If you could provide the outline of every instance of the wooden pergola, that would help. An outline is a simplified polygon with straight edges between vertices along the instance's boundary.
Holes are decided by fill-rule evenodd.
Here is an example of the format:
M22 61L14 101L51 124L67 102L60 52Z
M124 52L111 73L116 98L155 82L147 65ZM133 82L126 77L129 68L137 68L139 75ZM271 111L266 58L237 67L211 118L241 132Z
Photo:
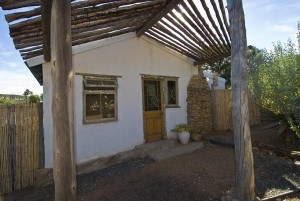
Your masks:
M138 37L142 35L149 37L158 42L195 60L195 64L202 64L214 60L229 56L230 54L230 31L224 5L222 0L215 1L213 0L208 1L204 0L199 1L189 0L184 1L180 0L115 0L111 1L107 0L96 0L78 1L72 1L71 8L71 22L72 46L78 45L119 35L131 32L136 32ZM46 0L26 0L20 1L2 0L1 5L3 10L12 10L4 16L9 24L10 34L14 42L16 49L19 50L21 55L24 60L30 59L37 56L44 55L46 61L50 61L51 56L50 45L50 17L51 3ZM27 11L19 11L24 8Z
M75 0L0 0L0 5L6 13L5 17L9 25L10 33L16 48L20 53L24 61L43 56L45 62L49 62L52 66L51 70L53 79L53 95L52 102L54 149L54 166L53 171L56 193L56 200L76 200L76 181L74 151L73 100L73 80L74 72L72 66L72 46L75 46L135 31L138 38L143 35L156 41L173 50L193 59L195 65L199 65L226 57L231 54L233 63L232 70L232 77L238 80L233 79L233 96L237 107L233 107L234 129L236 145L237 171L237 188L241 199L246 200L253 199L253 189L249 189L249 185L254 188L253 167L250 135L247 113L248 108L244 77L246 72L245 60L246 40L242 4L242 0L228 0L228 8L231 25L229 28L228 17L222 0ZM42 85L42 71L41 67L30 67L37 79ZM240 180L245 180L251 183L242 186ZM242 166L246 160L247 167ZM245 195L250 199L244 199Z

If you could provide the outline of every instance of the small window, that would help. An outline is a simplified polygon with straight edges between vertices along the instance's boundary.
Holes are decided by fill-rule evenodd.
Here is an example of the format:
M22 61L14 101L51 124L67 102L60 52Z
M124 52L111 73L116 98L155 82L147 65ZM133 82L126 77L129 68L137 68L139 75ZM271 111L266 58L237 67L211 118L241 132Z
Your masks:
M178 105L178 80L172 79L173 80L168 80L166 81L167 89L167 106L172 106L170 107L174 106L177 107Z
M104 78L84 77L84 123L92 123L112 121L117 121L117 80L112 78Z

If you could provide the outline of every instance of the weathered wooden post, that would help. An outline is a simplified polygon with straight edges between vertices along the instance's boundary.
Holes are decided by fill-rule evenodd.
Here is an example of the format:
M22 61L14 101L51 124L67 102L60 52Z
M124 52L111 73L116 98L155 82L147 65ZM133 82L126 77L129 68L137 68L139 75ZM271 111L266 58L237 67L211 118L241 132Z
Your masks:
M235 154L236 174L236 187L238 199L242 201L251 201L255 199L254 184L254 174L253 159L251 137L249 122L248 104L247 87L247 67L246 58L247 44L245 22L242 0L227 0L228 5L227 6L229 12L229 16L231 31L231 41L232 45L231 50L231 74L232 96L233 133L234 133Z
M75 167L74 148L73 101L73 83L74 73L72 65L72 48L71 25L71 0L53 0L52 4L51 19L51 60L52 64L51 71L53 88L52 89L52 111L53 125L54 147L54 162L53 173L55 185L55 201L76 201L76 176Z

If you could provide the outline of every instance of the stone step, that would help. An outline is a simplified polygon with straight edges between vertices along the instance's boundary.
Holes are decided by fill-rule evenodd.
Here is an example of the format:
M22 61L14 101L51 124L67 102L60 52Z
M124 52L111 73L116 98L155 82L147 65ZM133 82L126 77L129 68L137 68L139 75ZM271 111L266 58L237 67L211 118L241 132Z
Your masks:
M156 161L159 161L178 156L189 153L191 153L199 149L203 148L203 143L201 142L191 142L185 145L179 144L171 148L163 150L158 150L152 151L147 154L148 157Z

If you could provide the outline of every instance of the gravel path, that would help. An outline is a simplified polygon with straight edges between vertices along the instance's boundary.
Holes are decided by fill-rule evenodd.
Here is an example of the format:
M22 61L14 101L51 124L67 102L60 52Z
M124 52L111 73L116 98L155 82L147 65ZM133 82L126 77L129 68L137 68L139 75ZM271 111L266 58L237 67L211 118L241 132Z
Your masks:
M256 151L254 156L255 162L256 191L257 195L260 197L269 197L277 195L285 192L291 190L295 190L300 187L300 172L295 169L292 161L275 156L277 155L267 153L260 151Z
M217 145L207 144L204 148L196 152L159 162L155 162L147 158L128 161L124 163L112 166L106 169L81 176L78 179L78 201L168 201L217 201L227 190L231 189L234 184L234 160L233 149ZM294 169L289 162L274 155L259 150L254 152L256 183L256 192L259 197L264 197L273 196L300 186L300 172ZM50 201L54 200L54 189L52 185L37 189L29 189L6 195L4 201ZM300 200L298 194L285 201L293 201Z

